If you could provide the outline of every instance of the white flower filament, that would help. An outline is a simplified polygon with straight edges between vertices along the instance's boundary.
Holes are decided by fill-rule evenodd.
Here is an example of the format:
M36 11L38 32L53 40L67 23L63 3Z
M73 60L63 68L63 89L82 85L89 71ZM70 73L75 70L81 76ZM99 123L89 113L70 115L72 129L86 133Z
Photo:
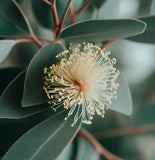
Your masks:
M119 71L113 66L116 62L116 58L110 59L109 56L110 52L104 52L104 50L97 46L90 43L85 44L82 48L80 44L79 44L64 51L55 57L60 58L60 62L56 65L53 65L48 68L45 67L44 72L46 74L45 79L44 89L49 99L49 103L55 111L63 105L65 109L69 109L68 116L64 119L66 119L75 112L73 126L81 117L83 123L90 124L92 119L95 112L103 117L104 117L105 109L104 101L111 103L111 99L116 97L116 91L119 85L115 81L119 74Z

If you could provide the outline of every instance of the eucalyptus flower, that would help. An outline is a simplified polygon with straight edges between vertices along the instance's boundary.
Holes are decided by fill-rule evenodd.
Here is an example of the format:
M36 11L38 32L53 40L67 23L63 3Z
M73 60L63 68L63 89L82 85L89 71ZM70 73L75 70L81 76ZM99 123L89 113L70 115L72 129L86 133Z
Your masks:
M73 46L71 44L68 50L65 50L57 55L56 58L58 58L58 62L56 65L54 64L48 68L46 66L44 69L45 78L44 89L49 99L49 103L55 112L59 107L63 107L68 110L68 114L65 120L73 114L74 116L74 121L72 124L73 127L81 117L83 123L87 124L91 124L94 114L96 113L101 116L104 117L106 107L104 102L111 104L113 99L117 98L116 93L119 84L114 81L118 78L119 72L114 66L116 62L116 58L109 58L110 52L106 52L105 49L102 49L98 46L91 43L83 43L82 45L78 44Z

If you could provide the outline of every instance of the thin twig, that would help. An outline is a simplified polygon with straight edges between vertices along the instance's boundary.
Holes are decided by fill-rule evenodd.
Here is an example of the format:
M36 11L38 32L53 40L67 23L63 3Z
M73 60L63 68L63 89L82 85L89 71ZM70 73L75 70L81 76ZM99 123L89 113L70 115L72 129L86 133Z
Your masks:
M50 6L51 6L51 2L50 2L47 0L43 0L43 2L44 2Z
M72 4L70 6L70 11L69 9L70 13L70 22L71 24L75 22L74 21L72 18L74 14L74 8Z
M27 18L25 14L22 9L16 1L17 0L12 0L15 5L18 9L22 15L26 23L29 30L30 34L32 38L38 46L39 47L41 48L43 45L38 39L33 31Z
M55 28L58 27L59 23L58 12L57 14L56 4L56 0L51 0L51 7L52 9L54 22Z
M80 136L87 138L95 148L97 151L99 153L106 158L108 159L106 160L123 160L123 159L113 154L107 150L102 146L101 146L97 140L89 133L83 130L80 130L78 134Z
M74 22L76 17L89 5L92 1L93 0L87 0L74 14L72 17L71 22L71 24Z
M32 39L18 39L14 41L17 43L34 43L36 42ZM40 40L43 41L50 43L54 42L45 38L40 37L36 37Z
M59 20L56 6L56 0L51 0L51 2L50 2L47 0L42 0L51 7L53 15L54 26L55 38L56 39L58 34L57 34L59 31Z
M43 0L43 2L44 2L51 7L53 15L54 26L55 38L56 40L57 34L57 33L59 30L59 20L56 6L56 0L51 0L51 2L50 2L47 0Z
M130 128L118 129L114 129L107 131L100 132L98 133L94 133L93 136L98 139L106 138L108 137L121 136L128 135L137 134L144 133L150 131L155 130L155 124L146 124L148 125L144 125L136 127Z
M18 39L14 41L17 43L34 43L34 40L32 39Z
M70 7L71 1L73 0L69 0L66 7L60 22L59 26L59 30L57 32L56 39L58 37L60 33L63 26L64 21L67 13Z
M100 9L98 8L97 7L97 12L96 19L99 19L99 13Z
M54 42L53 41L45 38L40 37L36 37L40 40L43 41L50 43Z

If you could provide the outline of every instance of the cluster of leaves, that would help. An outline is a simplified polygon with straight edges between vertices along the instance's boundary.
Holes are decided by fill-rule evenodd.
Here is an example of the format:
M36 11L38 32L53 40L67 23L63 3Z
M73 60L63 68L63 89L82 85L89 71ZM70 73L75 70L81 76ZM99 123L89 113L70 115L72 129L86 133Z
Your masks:
M28 21L20 7L25 3L28 5L24 0L7 0L3 1L1 0L0 11L0 62L3 62L12 50L21 43L34 43L39 46L36 53L32 57L30 62L26 62L26 65L17 67L11 67L1 68L0 71L1 78L0 79L0 131L0 156L3 156L2 160L18 160L31 159L35 160L50 159L67 159L72 158L77 155L77 159L90 159L90 157L94 159L100 159L99 155L91 145L89 142L82 138L78 138L70 144L73 139L79 130L81 126L80 122L72 128L71 125L72 120L63 121L66 116L66 112L55 113L49 108L47 96L43 90L43 68L56 63L55 55L61 52L67 47L70 42L74 43L91 42L106 45L107 43L116 39L125 38L133 41L147 43L155 43L155 36L151 36L155 34L155 12L154 7L152 7L152 15L147 16L134 19L94 19L94 10L99 12L104 9L105 0L74 0L70 1L66 0L56 0L57 18L60 20L59 27L55 25L55 12L52 10L54 5L52 7L48 4L56 1L46 1L46 3L41 0L31 0L30 5L34 15L36 23L33 24L36 29L36 34L32 29ZM132 105L130 92L126 82L122 74L121 74L118 80L120 86L117 95L118 98L108 107L113 110L124 114L131 115ZM40 29L43 27L47 29L55 36L48 39L36 36L39 35ZM95 126L103 130L103 124L95 122L92 127L95 132ZM66 15L64 14L67 9L67 5L71 2L70 11ZM73 148L78 146L78 149L74 155ZM28 50L33 50L32 44L27 44L30 49ZM92 131L88 126L85 129ZM91 154L86 153L89 149ZM79 9L72 10L78 6ZM65 16L65 20L61 17ZM153 6L155 3L153 0ZM89 156L86 158L85 155ZM20 56L22 57L22 52Z

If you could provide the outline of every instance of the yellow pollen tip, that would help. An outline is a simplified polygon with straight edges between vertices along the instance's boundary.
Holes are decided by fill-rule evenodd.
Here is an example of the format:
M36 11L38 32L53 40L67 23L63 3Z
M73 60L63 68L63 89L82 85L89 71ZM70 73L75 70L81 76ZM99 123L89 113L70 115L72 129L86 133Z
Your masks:
M70 45L69 49L62 52L57 55L56 58L59 58L60 61L56 64L52 64L49 68L45 67L44 70L45 77L44 78L45 82L43 88L47 95L49 99L49 103L54 111L56 111L61 107L68 109L68 114L65 119L66 121L69 116L74 115L74 121L72 124L73 127L79 119L82 119L82 122L86 124L91 124L93 117L96 113L102 117L104 117L105 109L108 109L105 107L105 103L111 104L113 99L117 98L116 92L119 86L116 80L119 75L119 71L113 66L117 63L115 58L110 59L109 55L112 53L106 51L98 46L91 43L85 43L84 41L83 45L79 44L75 45L71 44Z

